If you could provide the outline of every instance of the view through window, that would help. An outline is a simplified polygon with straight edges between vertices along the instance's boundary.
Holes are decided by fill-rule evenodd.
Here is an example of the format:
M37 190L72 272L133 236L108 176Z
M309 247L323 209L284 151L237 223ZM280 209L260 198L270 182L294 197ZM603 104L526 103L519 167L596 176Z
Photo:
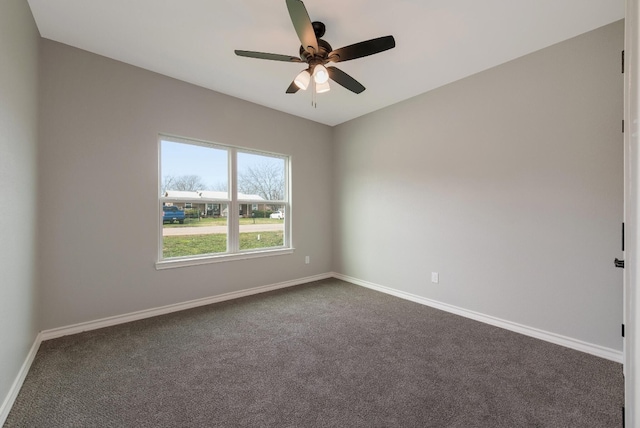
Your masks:
M162 219L159 260L198 258L238 254L290 247L286 231L289 219L288 178L289 160L287 156L261 152L211 143L161 136L160 141L160 189L159 202Z

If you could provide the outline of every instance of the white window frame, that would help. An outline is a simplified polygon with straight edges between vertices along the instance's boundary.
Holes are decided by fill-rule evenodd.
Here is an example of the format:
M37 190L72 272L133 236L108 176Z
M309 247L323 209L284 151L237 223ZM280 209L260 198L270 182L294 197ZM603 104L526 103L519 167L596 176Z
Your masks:
M282 154L182 137L178 137L166 134L159 134L158 141L158 196L158 250L157 261L155 265L158 270L171 268L265 257L282 255L293 253L291 226L292 208L290 188L291 180L291 156ZM162 155L161 151L162 140L177 143L196 145L217 149L226 150L228 157L228 199L206 198L189 200L184 198L171 198L161 195L162 176L161 165ZM170 258L163 258L163 230L162 209L163 203L175 203L186 202L210 204L221 204L220 208L222 213L222 204L227 204L227 252L201 255ZM285 168L285 199L271 201L242 199L238 200L238 185L237 181L238 173L238 153L245 153L277 158L284 160ZM284 246L245 250L239 250L239 216L230 213L238 213L241 204L258 204L261 203L271 203L285 206L285 217L283 226Z

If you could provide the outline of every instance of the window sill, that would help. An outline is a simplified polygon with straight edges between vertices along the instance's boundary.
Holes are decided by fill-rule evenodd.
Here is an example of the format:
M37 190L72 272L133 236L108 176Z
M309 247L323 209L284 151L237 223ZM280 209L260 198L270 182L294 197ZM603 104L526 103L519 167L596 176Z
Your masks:
M256 251L251 251L233 254L213 255L207 255L200 257L194 257L175 259L165 260L156 262L155 266L156 270L160 270L216 263L251 259L265 257L269 257L290 254L294 253L294 248L281 248L277 249L273 249Z

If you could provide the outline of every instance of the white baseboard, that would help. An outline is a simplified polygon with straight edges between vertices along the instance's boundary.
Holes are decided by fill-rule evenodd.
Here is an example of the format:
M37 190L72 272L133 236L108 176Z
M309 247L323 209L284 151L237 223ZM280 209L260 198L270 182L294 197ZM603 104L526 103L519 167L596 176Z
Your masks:
M41 343L41 334L38 334L35 339L30 350L29 351L25 360L20 369L16 378L10 388L8 393L0 407L0 427L3 426L15 401L27 375Z
M320 280L333 277L332 272L318 275L307 277L275 284L257 287L210 297L203 298L180 303L154 308L129 313L76 324L42 331L41 335L43 341L65 336L130 322L202 306L280 289Z
M438 309L468 318L498 327L569 348L580 351L616 362L623 363L623 352L575 339L502 319L465 309L394 289L337 273L333 273L333 277L358 285Z

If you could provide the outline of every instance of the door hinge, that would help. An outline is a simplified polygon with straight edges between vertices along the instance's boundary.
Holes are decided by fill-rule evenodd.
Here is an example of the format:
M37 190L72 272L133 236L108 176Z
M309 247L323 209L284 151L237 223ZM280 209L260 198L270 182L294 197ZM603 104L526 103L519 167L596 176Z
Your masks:
M624 118L622 121L622 133L624 133L624 128L625 130L624 123Z
M622 337L625 337L625 325L623 324L621 324L621 333Z
M624 251L625 251L625 224L626 223L622 222L621 239L621 250Z
M620 268L624 268L625 266L625 264L624 260L620 260L616 258L615 257L614 263L615 267Z
M626 51L622 50L621 55L621 65L622 69L621 72L624 73L625 59L625 52Z

